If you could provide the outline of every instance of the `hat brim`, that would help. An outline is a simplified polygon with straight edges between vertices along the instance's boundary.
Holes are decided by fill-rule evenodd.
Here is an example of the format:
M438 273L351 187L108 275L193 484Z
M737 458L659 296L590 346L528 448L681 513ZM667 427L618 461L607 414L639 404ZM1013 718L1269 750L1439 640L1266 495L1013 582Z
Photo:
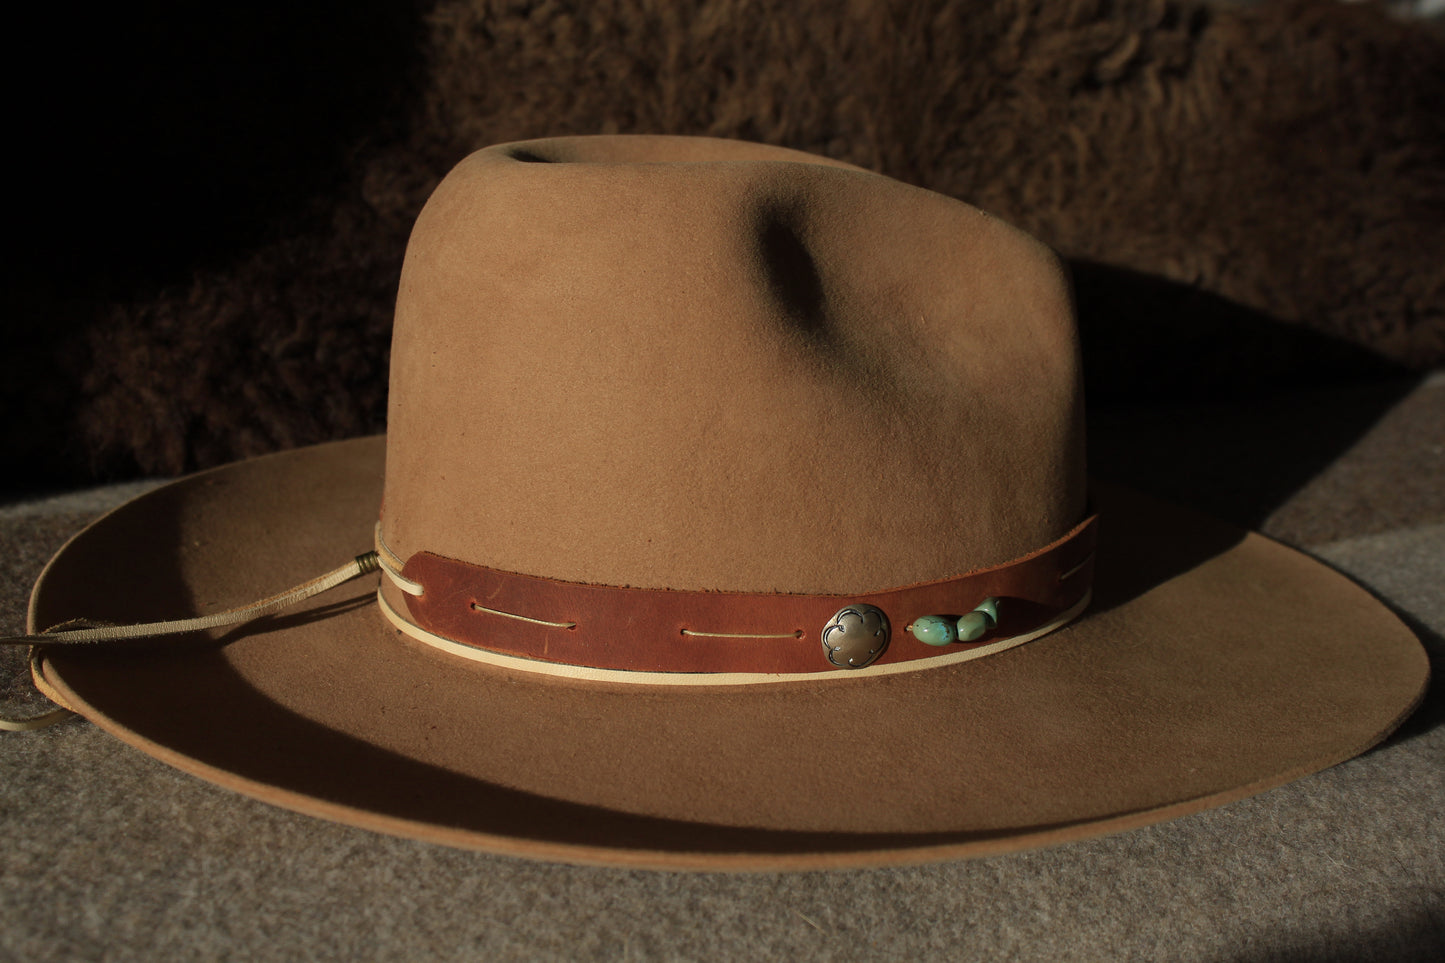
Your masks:
M1411 632L1368 593L1325 566L1265 538L1131 492L1096 489L1102 527L1093 607L1075 623L1022 647L974 662L889 677L744 687L647 687L579 682L462 660L405 637L376 611L374 577L341 586L300 609L226 632L123 651L47 651L38 666L45 682L73 707L123 741L189 773L272 804L378 831L450 845L570 862L694 869L782 869L888 864L999 853L1131 828L1229 802L1345 760L1382 740L1419 704L1428 678L1427 656ZM31 631L75 618L122 621L176 618L248 602L308 578L368 549L381 491L385 440L369 438L298 450L231 465L171 483L127 503L72 538L48 565L31 594Z

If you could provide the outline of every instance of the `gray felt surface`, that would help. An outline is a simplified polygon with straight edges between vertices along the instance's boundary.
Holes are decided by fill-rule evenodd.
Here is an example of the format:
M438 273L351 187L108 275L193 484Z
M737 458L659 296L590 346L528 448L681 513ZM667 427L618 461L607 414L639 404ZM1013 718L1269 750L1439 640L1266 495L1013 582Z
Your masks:
M1011 856L899 869L756 875L665 873L546 865L398 840L293 814L215 788L129 749L82 721L0 738L0 959L135 959L958 959L1435 960L1445 942L1445 706L1436 685L1419 713L1389 743L1344 765L1220 809L1108 838ZM1092 424L1095 473L1161 491L1289 540L1368 585L1423 636L1438 674L1445 648L1445 378L1393 384L1241 403L1096 413ZM29 586L50 553L87 518L138 490L122 487L0 507L0 631L20 630ZM21 659L9 652L2 668L8 706L21 702Z

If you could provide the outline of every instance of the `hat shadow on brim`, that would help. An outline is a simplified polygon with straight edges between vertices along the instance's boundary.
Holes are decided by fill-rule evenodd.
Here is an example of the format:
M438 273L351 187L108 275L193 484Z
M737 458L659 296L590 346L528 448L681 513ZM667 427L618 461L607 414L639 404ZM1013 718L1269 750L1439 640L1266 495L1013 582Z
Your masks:
M1007 851L1080 835L1073 821L976 831L899 833L781 831L634 815L514 789L408 758L293 711L256 687L225 658L228 649L341 619L373 618L374 590L350 585L332 591L302 611L266 618L223 632L197 633L128 646L47 654L47 675L57 676L68 695L93 696L84 714L125 741L179 768L268 802L380 831L496 851L588 863L700 868L774 868L893 863L946 856ZM32 618L40 625L50 623L49 608L81 604L96 583L110 586L104 610L85 617L120 623L162 619L199 606L184 556L155 551L135 560L136 546L184 545L194 539L181 525L189 489L203 490L228 473L223 467L150 493L98 521L70 541L42 577L32 602ZM1167 579L1236 544L1244 532L1207 524L1202 537L1181 538L1156 573ZM1101 611L1149 589L1150 579L1131 579L1096 602ZM1162 819L1155 814L1123 813L1098 823L1091 834ZM137 563L117 568L113 560L129 556Z

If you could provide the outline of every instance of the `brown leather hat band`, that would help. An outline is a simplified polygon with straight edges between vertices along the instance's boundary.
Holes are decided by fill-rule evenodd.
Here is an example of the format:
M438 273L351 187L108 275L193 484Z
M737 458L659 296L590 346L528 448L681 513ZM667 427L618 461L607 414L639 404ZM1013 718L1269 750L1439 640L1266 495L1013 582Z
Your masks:
M950 579L854 595L806 595L658 590L571 583L501 571L424 552L410 556L399 575L422 588L422 594L405 594L410 619L390 613L422 630L417 637L433 636L479 650L525 660L623 672L804 675L850 671L830 658L824 635L848 609L866 613L871 606L881 612L883 651L863 664L878 668L996 647L1003 640L1032 638L1084 604L1092 583L1097 518L1092 515L1056 542L1017 560ZM918 641L907 629L915 619L931 615L962 617L989 597L998 599L997 625L976 640L937 646Z

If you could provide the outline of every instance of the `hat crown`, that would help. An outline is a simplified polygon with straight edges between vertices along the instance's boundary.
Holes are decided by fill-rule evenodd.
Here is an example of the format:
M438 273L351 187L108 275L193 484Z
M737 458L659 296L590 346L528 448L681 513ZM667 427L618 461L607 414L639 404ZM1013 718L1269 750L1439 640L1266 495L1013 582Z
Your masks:
M971 206L861 170L776 148L693 138L604 137L549 140L489 148L466 159L440 184L414 228L402 273L392 353L383 536L402 558L419 551L558 580L653 588L803 593L860 592L946 577L1020 556L1058 538L1080 519L1084 506L1082 399L1069 286L1056 257L1039 243Z

